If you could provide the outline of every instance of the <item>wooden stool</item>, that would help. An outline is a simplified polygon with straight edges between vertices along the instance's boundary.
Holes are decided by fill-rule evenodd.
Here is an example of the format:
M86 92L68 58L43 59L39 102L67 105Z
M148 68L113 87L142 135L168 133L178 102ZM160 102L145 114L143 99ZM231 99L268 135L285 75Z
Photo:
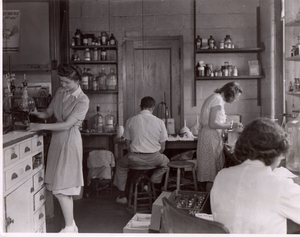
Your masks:
M139 173L138 177L132 180L130 186L128 205L128 208L132 210L133 210L134 215L137 211L138 206L139 207L143 207L148 206L151 212L152 207L152 203L156 200L156 193L154 187L154 185L150 179L146 174L147 171L152 170L157 168L154 166L136 166L134 167L130 167L131 170L135 170L140 172ZM148 200L148 203L138 203L139 200ZM147 191L145 188L146 184L147 186ZM139 212L143 212L143 210L139 210Z
M195 191L197 191L197 183L195 169L195 164L191 162L185 161L172 161L168 163L168 167L171 168L176 168L177 170L177 175L176 190L180 190L180 177L181 169L188 168L192 169L193 178L193 182L192 182L194 185ZM166 175L165 183L164 186L164 190L167 191L168 186L168 182L170 169L168 169Z

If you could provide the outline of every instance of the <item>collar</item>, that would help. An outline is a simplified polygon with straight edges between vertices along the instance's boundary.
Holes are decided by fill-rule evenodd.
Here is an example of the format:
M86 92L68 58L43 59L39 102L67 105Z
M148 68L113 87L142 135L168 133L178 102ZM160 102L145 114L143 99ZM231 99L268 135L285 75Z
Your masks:
M80 86L71 94L69 95L71 95L77 99L81 93L82 91L81 87ZM61 91L61 92L66 93L68 93L63 87Z
M266 166L262 161L258 160L252 160L248 159L244 161L243 164L248 165L259 167L263 167L270 168L271 171L271 167L270 166Z
M143 110L139 113L142 114L148 114L152 115L152 113L148 110Z

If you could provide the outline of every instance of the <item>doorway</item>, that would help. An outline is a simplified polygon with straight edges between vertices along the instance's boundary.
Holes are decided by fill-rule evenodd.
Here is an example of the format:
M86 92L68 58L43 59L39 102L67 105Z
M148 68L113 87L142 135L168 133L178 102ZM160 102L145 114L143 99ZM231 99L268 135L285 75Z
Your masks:
M124 81L124 92L123 96L124 102L124 122L125 124L127 119L139 113L140 109L140 101L145 96L150 96L154 98L156 102L156 108L153 114L160 118L164 118L162 110L161 102L165 102L169 110L169 117L175 119L175 132L178 133L183 123L183 99L182 64L181 60L182 54L182 36L175 36L173 37L147 37L143 40L142 38L126 38L123 49L124 51L124 65L123 69Z

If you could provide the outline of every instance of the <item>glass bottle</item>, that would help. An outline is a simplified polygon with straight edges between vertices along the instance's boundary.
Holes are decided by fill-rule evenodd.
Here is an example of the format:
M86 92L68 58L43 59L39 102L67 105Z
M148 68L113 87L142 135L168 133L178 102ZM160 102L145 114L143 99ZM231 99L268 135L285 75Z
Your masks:
M86 68L84 68L83 71L81 79L81 88L84 90L88 90L89 88L89 76L86 70Z
M75 36L75 42L76 46L80 46L81 44L82 37L82 33L81 33L80 29L76 29Z
M35 107L35 102L33 98L28 95L27 87L27 83L25 73L24 76L24 81L23 83L24 87L22 92L22 96L20 100L19 101L19 107L22 111L26 111L28 112L34 110L36 106Z
M299 78L295 78L294 81L294 91L296 92L300 91L300 82Z
M105 70L106 69L102 68L100 74L99 72L99 77L98 75L97 79L99 90L107 90L106 82L107 78L107 73L106 75Z
M109 110L107 115L105 117L105 132L115 132L115 117L112 113L111 110Z
M197 51L199 49L201 49L202 43L202 41L199 35L197 35L196 42L196 47Z
M116 75L114 71L114 68L112 68L111 67L110 72L107 76L106 84L107 86L107 90L116 90L117 86L117 80Z
M90 61L91 60L91 56L89 48L86 48L84 52L84 60L86 61Z
M104 125L103 122L103 117L100 112L100 106L99 103L96 107L95 123L94 125L97 133L102 133L104 132L103 125Z
M86 34L85 36L84 34L83 38L82 42L83 40L83 45L88 45L88 39Z
M297 39L298 39L298 44L297 42L296 47L295 56L300 55L300 34Z
M96 48L94 48L93 53L93 61L98 61L99 60L99 56L98 49Z
M107 59L107 53L105 49L102 49L101 52L101 59L102 61L106 61Z
M101 34L101 45L107 45L108 41L108 36L106 32L104 31L102 31Z
M232 45L232 41L230 37L230 35L226 35L225 39L224 40L224 48L233 48L231 47Z
M111 45L116 45L116 40L113 34L112 33L109 40L110 44Z
M91 69L89 68L86 69L86 73L88 76L88 90L92 90L93 84L93 76L91 72Z
M294 83L290 82L289 87L289 91L292 92L293 92L294 88L293 84Z
M208 40L209 48L212 49L213 49L215 45L215 41L211 35L210 38Z
M96 79L94 76L93 79L92 90L97 91L95 90L99 90L98 84Z
M286 167L290 170L296 172L300 172L300 123L300 109L298 117L288 122L287 123L285 129L289 136L290 145L290 149L289 152L286 157Z

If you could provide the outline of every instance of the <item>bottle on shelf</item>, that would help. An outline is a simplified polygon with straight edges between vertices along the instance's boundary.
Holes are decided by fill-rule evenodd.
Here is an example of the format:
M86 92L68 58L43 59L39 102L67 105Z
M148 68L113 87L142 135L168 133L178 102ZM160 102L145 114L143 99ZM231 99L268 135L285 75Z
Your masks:
M199 76L201 77L205 76L205 69L204 65L205 65L203 61L200 61Z
M108 43L108 36L106 32L104 31L102 31L101 34L101 45L107 45Z
M107 59L107 53L105 49L102 49L101 52L101 61L106 61Z
M99 90L99 89L96 77L93 77L93 79L92 90L95 91Z
M296 45L296 47L295 56L300 55L300 34L297 38L298 42Z
M196 47L197 51L199 49L201 49L202 43L202 41L199 35L197 35L196 42Z
M81 88L84 90L88 90L89 88L89 76L86 70L86 68L84 68L83 71L81 81Z
M89 48L86 48L84 52L84 60L86 61L90 61L91 59L91 54Z
M115 116L113 115L111 110L108 110L108 113L105 117L105 132L115 132L115 125L116 121L115 120Z
M73 53L71 60L74 61L78 61L79 59L79 58L76 51L74 51L74 55Z
M289 87L289 91L292 92L294 91L294 87L292 82L290 81Z
M112 46L115 45L116 45L116 40L114 35L112 33L109 40L111 46L112 44Z
M93 53L93 61L99 61L99 53L97 48L94 48Z
M233 69L232 76L238 76L238 70L236 66L233 66Z
M88 76L88 90L92 90L93 88L93 76L91 72L91 70L92 69L88 68L87 67L86 72Z
M117 88L117 79L116 75L114 71L114 68L112 68L111 67L110 72L107 76L106 83L107 90L116 90Z
M226 36L224 40L224 48L228 48L228 49L232 48L232 41L230 35L226 35Z
M82 38L82 34L80 30L81 29L76 29L75 36L75 40L76 38L75 42L76 46L80 46L81 44Z
M88 39L86 33L83 37L82 41L83 45L87 46L88 44Z
M95 127L96 132L99 133L103 133L104 131L103 127L104 127L103 117L100 112L100 107L99 103L96 107L95 123L94 125Z
M106 75L105 70L106 69L102 68L100 73L99 74L98 78L97 76L97 81L99 89L100 90L107 90L106 82L107 78L107 73Z
M28 112L34 110L36 106L35 107L35 102L33 98L28 95L27 84L26 74L24 74L23 88L22 92L22 96L20 100L19 101L19 107L22 111L26 111Z
M299 78L295 78L294 81L294 90L295 92L299 92L300 90L300 79Z
M214 49L215 43L215 41L211 35L210 38L208 40L208 44L210 49Z

